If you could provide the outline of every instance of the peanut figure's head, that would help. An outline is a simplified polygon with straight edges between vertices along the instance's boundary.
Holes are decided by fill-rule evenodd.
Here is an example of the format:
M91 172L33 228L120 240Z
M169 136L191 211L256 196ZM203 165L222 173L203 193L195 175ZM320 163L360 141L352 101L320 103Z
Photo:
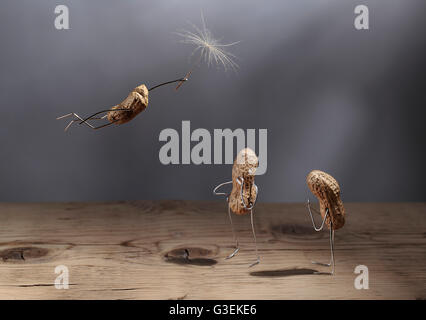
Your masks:
M327 226L330 228L330 222L332 222L333 231L343 227L345 220L345 211L340 196L340 187L338 183L331 175L319 170L313 170L308 175L306 179L307 184L312 193L317 197L320 204L320 212L322 217L324 218L328 208L328 215L326 221Z
M234 162L232 172L232 181L233 187L229 199L229 205L232 212L239 215L250 213L251 209L256 201L257 195L257 189L254 183L254 177L257 166L258 167L259 163L258 159L254 151L249 148L245 148L240 151Z

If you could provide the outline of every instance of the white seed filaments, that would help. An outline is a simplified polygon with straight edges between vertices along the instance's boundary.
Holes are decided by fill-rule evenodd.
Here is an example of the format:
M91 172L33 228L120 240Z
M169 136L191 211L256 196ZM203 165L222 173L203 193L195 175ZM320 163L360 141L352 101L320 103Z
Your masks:
M184 39L181 40L182 43L194 45L195 47L190 57L194 56L198 51L200 54L197 64L202 61L206 62L208 66L215 64L223 67L226 72L231 69L236 72L238 68L238 64L234 61L237 57L225 49L238 43L240 41L226 44L221 43L219 39L215 39L209 29L207 29L203 15L201 14L202 25L201 29L192 23L189 24L194 28L194 31L185 30L181 30L175 33Z

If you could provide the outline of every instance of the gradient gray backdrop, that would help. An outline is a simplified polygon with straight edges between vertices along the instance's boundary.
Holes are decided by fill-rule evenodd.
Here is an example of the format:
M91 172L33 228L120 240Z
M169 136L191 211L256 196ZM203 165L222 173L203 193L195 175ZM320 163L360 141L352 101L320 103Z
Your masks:
M261 201L304 201L308 194L304 178L311 169L322 169L334 175L341 183L344 201L424 201L425 121L426 0L366 0L186 1L126 0L122 1L2 0L0 14L0 98L1 107L0 130L0 201L66 201L148 199L214 199L211 190L214 185L230 179L231 166L162 166L158 158L160 131L165 128L181 129L181 120L190 120L192 128L268 128L268 172L257 178ZM199 25L201 9L212 32L226 42L242 41L231 50L239 57L240 70L237 75L204 66L194 72L190 80L176 93L171 86L152 91L149 108L128 124L95 131L80 126L63 133L67 121L56 121L55 117L73 111L84 116L118 103L138 84L152 85L182 76L188 71L191 48L179 42L173 31L187 26L187 19ZM354 30L354 6L367 3L370 10L370 31ZM70 8L70 30L60 32L54 28L54 7L63 3Z

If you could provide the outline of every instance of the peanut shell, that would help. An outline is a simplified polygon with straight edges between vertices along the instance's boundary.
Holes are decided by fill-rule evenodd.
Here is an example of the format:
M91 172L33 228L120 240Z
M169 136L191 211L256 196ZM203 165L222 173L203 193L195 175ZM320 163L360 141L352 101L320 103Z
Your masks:
M234 162L232 170L232 177L233 187L229 199L229 205L232 212L239 215L249 214L251 210L245 209L241 199L241 184L237 180L238 178L241 183L241 177L243 180L243 197L246 207L251 207L254 203L257 195L254 183L254 174L259 164L258 159L254 151L249 148L245 148L240 151Z
M329 214L326 220L326 224L330 229L330 220L332 223L333 229L336 230L344 226L345 220L345 211L340 196L340 187L338 183L331 175L319 170L313 170L308 175L306 179L307 184L312 193L317 197L320 204L320 212L322 217L324 218L328 207Z
M128 122L138 115L141 112L147 108L148 104L148 88L143 84L134 89L121 103L111 108L113 111L108 112L107 118L109 122L114 122L117 124L122 124ZM127 109L125 110L114 110L116 109Z

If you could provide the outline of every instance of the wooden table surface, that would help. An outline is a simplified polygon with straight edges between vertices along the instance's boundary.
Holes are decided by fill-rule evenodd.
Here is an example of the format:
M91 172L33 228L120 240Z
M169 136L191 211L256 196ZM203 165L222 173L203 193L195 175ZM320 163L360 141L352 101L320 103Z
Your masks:
M256 204L255 219L261 263L248 269L255 256L249 216L234 216L234 223L240 239L241 250L233 259L223 260L233 249L233 241L225 202L161 201L139 201L114 203L0 203L0 299L426 299L426 203L346 203L347 220L344 227L336 232L336 275L314 274L314 270L327 272L327 268L311 264L311 260L325 261L329 259L328 231L314 232L304 204ZM369 290L359 290L354 287L356 265L366 265L369 271ZM54 283L56 277L55 268L60 264L69 269L69 289L56 289Z

